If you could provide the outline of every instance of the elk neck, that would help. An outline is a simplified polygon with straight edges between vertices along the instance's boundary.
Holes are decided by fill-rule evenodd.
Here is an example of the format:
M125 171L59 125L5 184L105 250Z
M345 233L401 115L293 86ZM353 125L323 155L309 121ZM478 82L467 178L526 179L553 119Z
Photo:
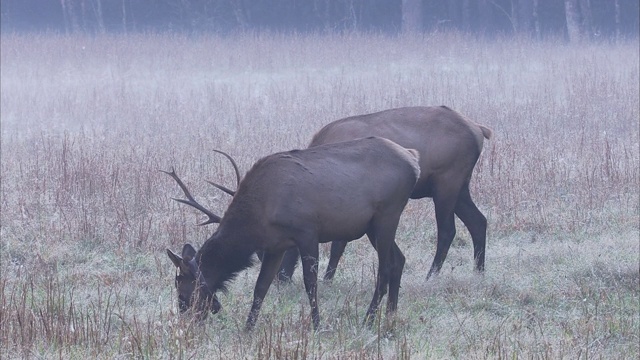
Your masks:
M254 254L257 249L254 245L255 240L244 231L228 231L222 223L217 231L206 241L198 252L196 258L201 272L211 292L226 291L228 284L236 277L238 273L250 267L254 264Z

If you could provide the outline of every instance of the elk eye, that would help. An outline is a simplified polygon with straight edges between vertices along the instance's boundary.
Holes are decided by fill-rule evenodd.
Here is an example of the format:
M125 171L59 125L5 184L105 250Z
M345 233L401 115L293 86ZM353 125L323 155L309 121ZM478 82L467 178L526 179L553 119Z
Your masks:
M177 275L175 278L175 284L176 288L178 288L180 284L185 283L192 281L196 281L194 280L196 279L190 276L181 275Z

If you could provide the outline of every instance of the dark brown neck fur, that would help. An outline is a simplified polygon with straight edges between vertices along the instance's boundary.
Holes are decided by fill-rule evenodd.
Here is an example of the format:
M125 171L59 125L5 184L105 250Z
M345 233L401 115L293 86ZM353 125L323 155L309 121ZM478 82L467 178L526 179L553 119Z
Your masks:
M218 291L226 291L229 283L236 277L238 273L250 267L254 264L254 259L253 255L257 250L250 245L250 241L245 242L233 235L227 236L222 232L220 227L213 236L206 241L196 255L197 262L210 291L215 294Z

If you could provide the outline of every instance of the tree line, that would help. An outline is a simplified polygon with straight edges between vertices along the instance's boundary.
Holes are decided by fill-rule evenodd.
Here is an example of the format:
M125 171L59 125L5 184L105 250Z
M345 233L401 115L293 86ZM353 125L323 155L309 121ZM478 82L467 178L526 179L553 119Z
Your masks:
M301 32L324 32L365 31L394 33L403 32L422 32L454 30L488 35L501 34L517 34L536 38L563 37L571 41L598 38L638 37L640 2L636 0L376 0L46 0L1 0L1 31L49 31L65 33L150 32L175 31L188 33L250 31Z

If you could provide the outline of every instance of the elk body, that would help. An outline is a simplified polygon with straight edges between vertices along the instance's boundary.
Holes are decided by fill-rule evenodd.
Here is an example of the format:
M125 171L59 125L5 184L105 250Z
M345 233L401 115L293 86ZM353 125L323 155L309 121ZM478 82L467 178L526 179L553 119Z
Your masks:
M440 271L456 232L454 214L460 218L471 234L474 250L475 269L479 271L484 271L487 221L470 197L469 182L474 168L483 147L483 140L491 138L491 130L467 119L459 113L444 106L439 107L412 107L392 109L375 113L345 118L328 124L315 135L310 143L309 148L367 136L377 136L387 138L404 147L418 150L420 157L420 177L411 195L412 200L427 197L433 198L437 227L437 247L434 259L426 278ZM346 242L332 242L330 259L325 275L325 279L333 279L338 262L346 246ZM286 253L279 275L279 280L289 280L293 274L298 256L296 249L291 249Z
M406 149L386 139L375 136L332 144L274 154L259 160L246 175L240 184L224 216L220 218L197 203L174 172L169 173L178 183L189 200L179 200L193 206L209 215L209 222L220 223L217 229L197 252L189 243L185 245L180 256L167 249L170 258L179 271L176 280L181 312L193 307L201 318L206 317L208 311L217 312L221 307L216 296L240 271L252 265L253 253L263 251L261 267L254 291L253 303L246 323L247 330L253 328L265 295L279 268L285 251L294 247L298 249L302 259L304 283L311 307L311 318L316 329L320 321L317 300L317 268L319 244L336 240L345 242L359 238L366 234L377 251L379 264L374 294L364 321L371 323L382 298L389 291L387 313L396 310L404 257L394 241L399 219L419 176L418 151Z

